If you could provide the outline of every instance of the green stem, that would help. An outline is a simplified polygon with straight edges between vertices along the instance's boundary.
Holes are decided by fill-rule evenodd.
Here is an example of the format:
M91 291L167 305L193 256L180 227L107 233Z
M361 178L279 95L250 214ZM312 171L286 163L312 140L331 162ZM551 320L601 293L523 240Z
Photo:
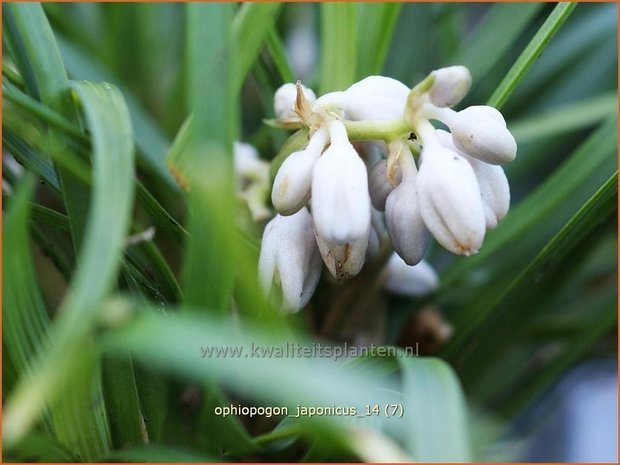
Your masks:
M353 141L372 140L382 140L389 142L409 134L412 130L403 118L399 118L394 120L384 121L344 121L349 139Z

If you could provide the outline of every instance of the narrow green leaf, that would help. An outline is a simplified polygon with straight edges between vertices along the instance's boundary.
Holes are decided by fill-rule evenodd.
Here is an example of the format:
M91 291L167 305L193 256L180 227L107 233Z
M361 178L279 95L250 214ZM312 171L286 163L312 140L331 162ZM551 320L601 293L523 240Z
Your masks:
M128 350L143 363L155 369L166 369L183 378L199 382L208 387L214 378L234 390L237 394L262 402L277 402L269 405L286 405L294 407L299 403L306 405L361 405L368 403L383 403L394 399L390 390L396 388L391 379L378 380L370 373L366 377L329 358L307 357L300 359L293 357L263 357L252 355L254 347L284 350L286 343L312 346L312 341L299 338L280 338L269 331L251 324L246 324L241 332L234 321L227 317L199 315L184 308L164 316L143 308L128 325L109 331L102 341L103 349L115 352ZM203 355L203 350L212 349L242 350L247 356ZM332 417L324 420L338 422L343 418Z
M525 266L579 208L617 168L615 157L617 146L617 118L613 114L589 138L584 141L552 175L525 199L513 207L502 223L485 238L485 242L478 255L457 261L443 273L441 284L442 290L439 294L444 305L449 303L460 310L452 316L457 334L466 333L468 328L475 326L481 317L480 310L496 299L499 292L517 277L517 272ZM455 355L460 350L454 345ZM461 342L467 341L466 336Z
M69 135L85 143L89 142L87 136L78 128L69 121L43 104L23 93L15 86L3 78L2 89L2 94L4 98L21 108L26 110L35 115L41 120L47 124L63 131Z
M246 77L254 63L278 16L283 4L280 2L252 3L242 3L236 15L232 24L232 33L236 40L236 52L233 59L233 75L234 80L233 89L240 89Z
M556 86L563 81L571 81L578 78L584 68L584 63L590 62L593 56L616 44L615 38L617 34L617 6L613 4L586 5L582 3L579 7L579 14L571 17L562 29L545 50L544 55L529 72L526 79L515 89L512 99L508 102L510 107L530 108L534 96L545 98L548 91L553 91ZM583 84L589 88L593 88L597 83L587 80ZM593 68L585 68L585 72L591 69L603 70L600 66ZM610 66L614 66L613 60L606 60ZM574 92L570 92L569 96L574 99Z
M617 95L616 92L597 96L586 100L556 107L543 113L537 114L510 123L510 129L519 144L531 142L544 138L572 132L592 126L617 111Z
M127 462L150 463L202 463L217 462L216 458L207 456L199 452L190 450L183 449L173 446L169 446L157 444L151 444L143 446L134 447L115 452L114 454L100 458L106 462Z
M496 108L500 108L508 98L512 92L537 59L553 37L558 31L576 7L578 3L558 3L545 22L538 31L524 50L493 94L490 98L487 104Z
M183 152L191 187L188 197L190 219L188 228L189 232L184 263L183 280L186 302L195 306L222 312L228 310L233 285L234 273L230 260L234 255L233 231L234 227L233 210L233 167L232 146L236 131L237 100L230 79L234 72L232 65L232 30L233 4L189 4L187 9L188 31L188 104L193 111L193 119L189 131L189 141L188 150Z
M58 43L69 74L73 79L84 79L94 81L103 81L115 84L121 90L129 108L134 139L138 152L140 168L154 174L176 193L178 189L165 165L164 159L169 147L169 143L157 125L142 107L135 97L102 66L73 44L61 39Z
M521 387L518 393L509 400L501 409L504 414L513 415L520 411L534 396L550 386L574 364L584 357L588 350L604 337L613 331L617 324L617 295L608 305L605 311L598 318L585 328L580 327L578 333L566 343L567 349L563 354L535 375L526 385Z
M14 53L14 58L23 77L30 95L72 121L76 119L76 112L69 95L69 85L66 73L55 38L40 4L34 3L13 3L4 9L3 21ZM74 244L76 251L81 243L86 221L87 206L82 200L88 196L88 191L74 175L61 167L57 169L63 191L63 198L69 216ZM50 131L48 143L59 153L67 151L68 142Z
M3 269L12 271L3 274L3 343L6 347L5 357L11 357L19 374L23 375L29 371L34 354L42 347L47 347L47 332L49 320L37 280L29 244L29 200L33 193L34 181L33 177L27 177L19 186L3 218L4 240L12 246L3 248Z
M456 343L466 338L467 350L458 355L462 362L460 366L470 379L474 379L487 365L492 360L500 354L500 347L511 337L518 336L519 321L535 314L539 308L536 304L545 288L547 281L557 273L564 273L565 258L570 257L588 234L616 210L617 188L617 171L592 197L588 199L569 221L553 238L527 267L492 305L478 312L484 319L473 329L459 333Z
M356 77L360 79L372 75L381 74L383 66L402 5L401 3L361 3L357 5L358 11L357 16L357 54L358 60Z
M285 83L294 82L295 80L294 76L287 58L284 46L274 26L272 26L268 32L266 45L280 75L281 83Z
M402 369L404 406L403 404L406 436L405 442L408 450L417 462L468 462L472 460L470 447L469 431L464 398L459 381L449 365L437 358L415 358L399 357L399 363Z
M321 21L321 36L320 90L321 94L337 90L344 90L355 81L357 65L357 46L356 5L352 3L327 3L320 3Z
M48 462L46 463L75 462L78 460L67 448L55 441L52 437L38 433L34 433L29 435L15 448L7 452L3 453L3 462L8 463L24 463L26 462L35 463Z
M162 438L165 424L167 419L167 399L169 388L166 380L163 375L150 372L137 365L134 365L134 370L145 426L150 443L158 444L162 442Z
M7 404L4 420L3 437L7 444L15 443L29 431L47 403L51 404L54 422L61 440L75 443L83 459L90 460L105 453L110 441L104 412L97 355L89 342L89 332L97 320L102 302L113 287L120 266L123 247L129 226L133 199L133 146L128 112L120 93L110 85L81 82L72 85L83 106L85 119L93 138L93 191L86 233L77 269L71 285L71 290L61 307L58 318L50 332L51 345L48 350L39 349L36 368L31 378L21 380ZM62 388L70 387L67 396L57 397Z
M109 421L112 443L115 449L120 449L131 446L141 444L146 442L142 432L142 417L132 362L129 357L121 355L112 355L103 358L102 363L103 392Z
M37 102L13 87L7 87L7 98L12 101L20 102L21 108L28 110L33 117L40 117L44 122L52 125L64 131L84 146L78 151L87 159L87 154L83 151L90 146L90 141L86 134L77 127L49 108ZM153 219L158 229L163 232L177 242L181 243L186 234L185 230L164 208L158 201L145 187L143 183L137 181L137 201ZM40 175L43 181L50 183L60 194L60 186L52 167L42 156L31 151L15 138L15 131L6 120L8 129L7 134L8 141L4 142L14 154L27 168ZM72 170L77 177L90 184L90 174L86 172L85 165L81 160L69 159L64 155L60 156L55 154L55 158L65 166L67 170ZM79 169L74 162L80 161Z
M512 3L502 3L494 4L485 15L471 35L463 42L450 61L451 64L457 64L467 66L472 74L473 83L478 82L502 58L544 6L544 3L531 2L518 4Z

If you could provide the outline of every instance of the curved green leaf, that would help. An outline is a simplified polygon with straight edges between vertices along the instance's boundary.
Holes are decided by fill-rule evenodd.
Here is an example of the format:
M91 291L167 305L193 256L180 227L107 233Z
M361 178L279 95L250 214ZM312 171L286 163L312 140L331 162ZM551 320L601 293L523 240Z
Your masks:
M20 382L7 405L4 420L3 437L8 444L15 443L29 430L40 415L46 403L62 407L53 412L54 422L65 426L64 435L61 440L76 443L83 458L87 460L103 454L109 446L109 434L106 423L98 370L98 355L89 343L89 332L97 320L102 301L112 289L119 270L133 202L133 182L134 170L133 147L128 112L120 93L110 85L81 82L72 86L81 102L87 124L93 136L93 191L89 217L84 243L70 291L60 309L58 318L50 332L51 345L47 351L38 350L37 368L33 377ZM71 392L69 396L57 397L63 387L68 387ZM81 423L76 423L76 418L80 418Z
M578 3L558 3L555 8L519 57L503 80L490 98L487 104L496 108L500 108L508 98L514 89L537 59L553 37L558 31L576 7Z
M471 449L465 403L460 384L453 370L442 360L434 358L399 357L398 361L402 370L403 386L405 433L405 441L408 450L417 462L471 462Z

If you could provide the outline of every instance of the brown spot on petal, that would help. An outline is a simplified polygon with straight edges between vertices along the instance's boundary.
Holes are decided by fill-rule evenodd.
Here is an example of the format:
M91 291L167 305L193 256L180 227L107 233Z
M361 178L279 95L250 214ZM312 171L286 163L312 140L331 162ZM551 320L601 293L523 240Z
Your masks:
M346 243L348 244L345 244L343 254L344 261L345 263L348 261L350 254L351 250L351 246L350 243Z

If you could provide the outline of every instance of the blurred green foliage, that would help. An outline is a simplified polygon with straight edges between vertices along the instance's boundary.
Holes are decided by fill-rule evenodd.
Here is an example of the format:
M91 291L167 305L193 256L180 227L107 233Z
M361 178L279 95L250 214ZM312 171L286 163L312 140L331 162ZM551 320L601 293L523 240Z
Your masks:
M613 4L372 4L223 4L3 3L3 401L4 461L293 461L384 460L449 461L486 460L510 419L541 396L568 368L587 357L616 356L617 296L617 6ZM369 74L384 74L412 86L434 68L460 63L470 67L475 83L464 104L499 104L519 144L519 156L507 169L514 204L503 224L489 233L479 255L462 259L432 247L428 258L440 272L441 290L424 301L390 297L381 291L378 263L342 287L324 279L311 305L299 315L284 317L265 300L257 286L256 265L261 226L247 222L248 213L234 198L232 141L251 141L266 160L275 159L288 135L262 122L273 117L272 94L282 83L298 79L320 91L340 89ZM437 350L424 350L420 358L368 356L344 363L318 359L232 359L200 357L200 347L353 342L352 333L362 333L384 345L402 345L419 310L432 306L454 327L454 337ZM375 417L349 421L334 416L308 419L215 416L216 406L240 405L373 405L404 404L404 419ZM131 241L151 225L157 229L153 240ZM174 180L181 172L192 189L185 191Z

